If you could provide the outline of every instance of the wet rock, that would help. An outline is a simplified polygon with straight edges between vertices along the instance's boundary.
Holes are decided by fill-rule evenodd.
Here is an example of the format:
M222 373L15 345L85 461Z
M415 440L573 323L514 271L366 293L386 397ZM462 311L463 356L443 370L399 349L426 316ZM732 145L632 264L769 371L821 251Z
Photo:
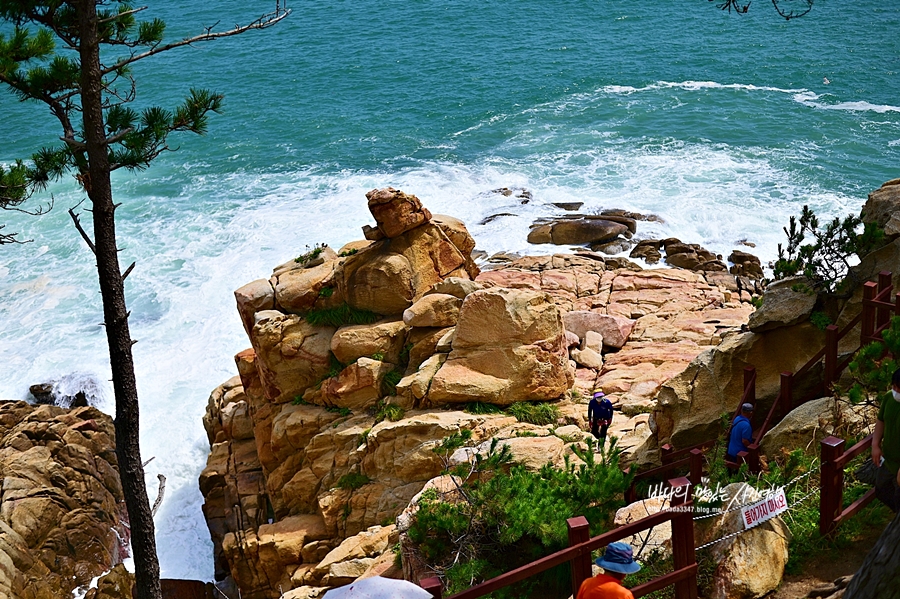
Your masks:
M595 251L610 255L618 254L629 250L634 245L631 241L624 239L616 239L612 241L600 243L592 243L590 246L592 251Z
M728 271L735 276L744 276L753 279L761 279L763 276L763 271L759 258L749 253L734 249L727 259L734 264Z
M552 243L558 245L579 245L611 241L628 230L628 226L598 217L582 216L575 218L562 218L546 223L538 222L529 234L528 239L529 243Z
M662 255L660 251L661 240L648 239L639 241L629 254L630 257L643 259L649 264L656 264L662 259Z
M43 383L39 384L36 384L29 387L30 392L34 398L36 403L40 405L53 405L55 401L53 395L53 385L50 383Z
M550 204L565 211L578 211L583 206L584 202L553 202Z

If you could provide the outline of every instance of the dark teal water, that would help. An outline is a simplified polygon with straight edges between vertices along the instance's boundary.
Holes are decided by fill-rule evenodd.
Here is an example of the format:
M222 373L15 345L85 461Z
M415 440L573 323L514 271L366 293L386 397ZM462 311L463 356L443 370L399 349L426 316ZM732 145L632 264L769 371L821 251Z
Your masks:
M560 213L549 202L582 201L586 212L619 207L659 215L664 222L639 229L641 236L677 236L726 254L743 238L755 243L761 258L773 259L788 217L808 203L828 217L857 211L869 191L900 174L900 11L880 0L845 3L821 0L805 18L784 22L762 1L746 15L727 15L703 0L536 2L354 0L295 4L290 18L275 28L163 55L137 66L139 105L174 105L194 85L226 93L225 113L211 118L208 136L176 139L180 151L162 156L147 172L115 176L124 262L139 262L128 282L143 407L144 451L169 478L169 493L158 521L165 576L210 577L211 556L195 483L208 449L200 421L208 390L234 374L230 355L248 345L232 307L231 290L320 241L339 244L360 237L359 227L369 222L363 194L371 188L392 185L416 194L433 210L464 218L483 250L550 251L525 243L528 226L536 217ZM100 404L111 410L93 264L64 212L81 198L69 180L54 186L56 209L41 219L2 214L3 222L35 241L25 246L0 249L0 346L8 369L0 379L0 396L25 397L28 385L48 378L97 384ZM45 109L0 96L0 163L26 156L59 135ZM169 22L168 38L179 39L219 20L226 26L272 8L268 2L177 3L169 0L154 3L146 14ZM527 206L489 191L502 186L526 187L535 197ZM516 214L480 226L482 218L501 212Z

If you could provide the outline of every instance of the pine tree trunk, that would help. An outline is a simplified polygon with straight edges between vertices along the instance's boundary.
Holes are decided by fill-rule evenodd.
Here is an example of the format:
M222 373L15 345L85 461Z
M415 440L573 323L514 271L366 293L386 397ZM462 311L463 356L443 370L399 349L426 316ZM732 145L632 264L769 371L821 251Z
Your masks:
M865 559L861 567L848 586L843 599L900 599L900 514L898 514L886 528L874 546Z
M81 33L80 56L82 69L81 94L85 140L89 165L86 174L82 168L83 183L92 205L97 265L109 349L116 406L115 428L118 465L130 525L137 589L136 599L161 599L154 526L147 495L139 444L139 407L123 281L118 260L115 225L115 206L113 202L102 107L102 86L95 0L81 0L76 5Z

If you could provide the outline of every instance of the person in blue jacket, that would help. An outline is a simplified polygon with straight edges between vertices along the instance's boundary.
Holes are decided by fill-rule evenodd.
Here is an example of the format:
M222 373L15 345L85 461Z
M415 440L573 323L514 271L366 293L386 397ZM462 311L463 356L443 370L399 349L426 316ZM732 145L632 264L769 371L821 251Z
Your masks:
M599 440L604 440L613 417L613 408L611 402L602 391L595 391L589 403L588 408L588 419L592 435Z
M752 442L753 431L751 421L754 409L753 405L749 403L744 403L741 408L741 412L734 420L730 429L726 457L726 461L736 462L738 453L745 450Z

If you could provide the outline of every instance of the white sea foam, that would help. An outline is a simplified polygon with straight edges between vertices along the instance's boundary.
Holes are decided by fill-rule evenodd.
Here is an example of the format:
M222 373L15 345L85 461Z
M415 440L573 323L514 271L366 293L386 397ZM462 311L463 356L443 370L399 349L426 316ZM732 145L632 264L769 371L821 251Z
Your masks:
M581 130L535 128L536 132L511 136L494 155L471 163L420 161L400 170L337 172L314 168L292 172L238 172L214 176L199 164L150 170L140 181L119 180L122 263L138 262L127 284L141 405L143 457L157 457L146 469L151 498L156 496L155 474L168 477L168 494L156 519L162 571L166 577L211 579L213 552L201 510L197 478L205 463L209 447L201 421L209 391L236 374L232 356L249 345L234 308L233 288L269 275L273 267L302 253L305 246L324 241L335 247L362 237L360 227L371 222L363 194L372 188L390 185L418 195L432 212L455 215L467 223L481 250L550 253L567 249L549 245L531 246L525 240L535 218L564 214L550 203L583 201L583 213L618 208L659 215L664 222L640 223L638 237L678 237L726 255L743 239L757 244L756 252L766 261L774 258L782 227L803 202L812 205L824 218L857 210L861 200L824 189L778 166L813 149L799 146L778 150L758 150L667 139L628 141L616 138L614 125L603 131L592 125ZM93 262L61 209L39 220L13 223L36 243L0 254L0 293L5 298L0 347L8 368L0 382L0 397L25 398L29 384L51 380L93 380L102 409L113 411L107 351ZM182 181L178 197L150 197L145 190L173 179ZM526 188L534 195L529 203L491 191L501 187ZM57 189L57 204L75 203L71 190ZM481 225L487 216L512 213Z
M598 91L612 95L628 95L636 93L675 88L687 91L694 91L712 89L723 89L772 92L791 95L794 101L812 108L827 110L840 110L858 112L872 112L881 114L891 112L900 112L900 107L891 105L879 104L874 104L864 100L841 101L832 103L817 101L828 94L818 94L805 88L794 89L735 83L727 84L711 81L692 81L674 82L661 81L642 87L615 85L602 86Z

